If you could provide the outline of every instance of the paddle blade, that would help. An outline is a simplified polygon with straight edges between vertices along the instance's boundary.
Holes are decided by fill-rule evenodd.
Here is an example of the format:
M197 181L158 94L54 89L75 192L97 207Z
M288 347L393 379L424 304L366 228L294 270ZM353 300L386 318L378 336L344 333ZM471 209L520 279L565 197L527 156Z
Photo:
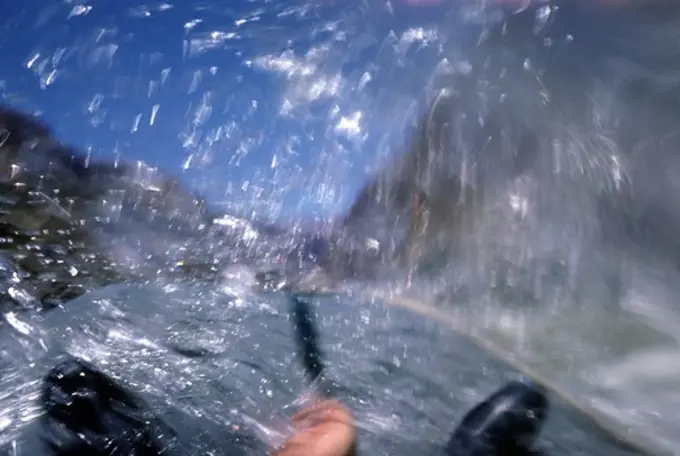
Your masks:
M319 337L316 322L309 303L299 295L293 295L292 300L292 312L295 334L301 360L310 381L314 382L320 378L324 369L323 358L320 347Z

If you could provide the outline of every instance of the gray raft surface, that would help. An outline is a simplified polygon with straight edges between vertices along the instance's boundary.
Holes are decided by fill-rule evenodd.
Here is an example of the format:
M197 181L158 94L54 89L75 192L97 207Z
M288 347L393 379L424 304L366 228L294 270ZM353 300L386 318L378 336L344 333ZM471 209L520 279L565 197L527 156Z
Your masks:
M487 338L468 327L460 320L433 305L411 297L375 292L370 296L374 301L393 307L405 310L434 321L451 331L452 343L448 363L452 363L465 370L481 370L487 378L491 376L500 379L529 378L546 388L551 393L552 409L542 438L546 452L552 455L575 455L579 454L602 455L667 455L671 453L657 445L652 439L626 427L601 411L587 400L576 396L557 382L521 361L514 353L502 345ZM469 385L459 384L458 388L467 388Z
M119 286L100 291L35 319L22 319L31 328L25 337L3 324L0 390L0 446L14 456L42 456L35 444L35 422L40 410L36 400L41 378L53 364L57 345L74 354L88 356L92 362L133 389L142 392L157 410L175 409L179 420L186 413L186 429L199 438L185 454L239 454L225 449L227 432L244 425L243 415L263 419L290 402L306 389L291 329L288 297L283 293L255 294L245 288L216 294L210 287L191 286L160 290L151 286ZM553 410L540 442L546 456L661 454L651 442L616 425L585 402L572 397L516 361L501 348L471 334L453 318L425 304L403 298L329 295L312 300L318 315L323 347L332 376L341 386L342 398L354 411L361 427L360 454L399 456L436 455L463 414L506 381L522 374L532 376L553 390ZM35 341L42 337L50 348L45 352Z

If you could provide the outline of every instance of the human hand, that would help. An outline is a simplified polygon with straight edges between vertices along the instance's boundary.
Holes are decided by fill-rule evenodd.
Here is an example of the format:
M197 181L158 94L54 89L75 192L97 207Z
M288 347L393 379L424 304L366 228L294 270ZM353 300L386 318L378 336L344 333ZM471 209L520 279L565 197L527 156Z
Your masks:
M312 405L295 414L292 418L296 431L292 437L287 440L281 449L276 452L273 456L350 456L353 452L356 434L353 418L348 410L335 400L327 400Z

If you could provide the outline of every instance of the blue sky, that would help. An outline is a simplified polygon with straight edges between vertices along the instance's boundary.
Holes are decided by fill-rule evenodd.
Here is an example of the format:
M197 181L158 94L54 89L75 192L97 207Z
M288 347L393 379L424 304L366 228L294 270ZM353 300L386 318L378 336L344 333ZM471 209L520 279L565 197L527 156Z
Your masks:
M400 146L385 147L385 133L398 129L406 114L405 110L429 77L418 59L433 65L431 56L421 49L406 49L401 67L395 64L394 50L386 51L390 30L399 38L408 27L431 23L441 11L395 5L390 13L381 2L327 2L322 5L291 1L187 1L146 4L130 1L95 1L88 3L34 0L23 3L13 2L0 21L0 49L3 56L0 83L3 98L12 105L41 114L60 139L105 160L118 153L127 160L141 159L181 178L217 203L226 201L228 208L284 216L327 216L343 210L379 160L378 156ZM325 54L315 60L309 49L323 50Z

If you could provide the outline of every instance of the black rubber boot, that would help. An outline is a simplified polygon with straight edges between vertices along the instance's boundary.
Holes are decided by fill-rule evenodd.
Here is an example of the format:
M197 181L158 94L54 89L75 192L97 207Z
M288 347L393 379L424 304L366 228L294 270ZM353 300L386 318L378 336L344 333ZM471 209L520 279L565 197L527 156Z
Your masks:
M44 381L42 400L45 414L42 418L43 439L57 455L149 456L173 454L172 450L175 433L168 425L157 418L142 399L115 382L95 367L83 360L70 357L51 370Z
M444 455L449 456L521 456L534 454L533 447L548 414L549 402L544 390L536 384L525 382L510 382L469 411L462 420L449 440Z

